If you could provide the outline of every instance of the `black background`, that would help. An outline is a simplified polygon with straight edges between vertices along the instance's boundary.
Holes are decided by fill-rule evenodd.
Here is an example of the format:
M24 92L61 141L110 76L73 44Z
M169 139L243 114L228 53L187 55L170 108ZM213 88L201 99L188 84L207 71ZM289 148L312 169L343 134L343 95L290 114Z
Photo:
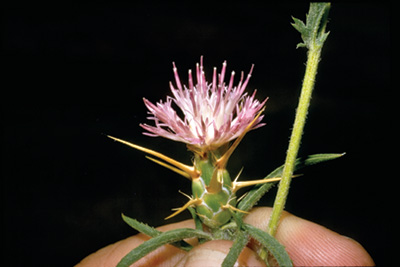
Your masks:
M135 233L120 218L120 212L155 226L162 225L171 208L182 205L186 200L177 190L190 193L190 183L185 179L146 160L144 154L107 139L104 134L110 134L162 152L186 163L190 163L190 154L184 145L163 139L143 136L139 123L146 122L146 110L142 101L143 96L154 102L166 97L169 92L168 82L173 79L171 62L175 61L185 84L187 69L193 68L202 54L208 77L214 65L220 68L224 59L228 60L228 71L247 72L254 62L255 68L247 90L258 89L258 99L269 97L265 114L266 126L248 134L231 159L229 167L233 176L244 166L243 179L259 179L283 163L305 66L306 49L295 49L301 37L290 25L292 15L303 20L308 9L308 3L296 4L268 5L249 2L239 4L219 2L209 5L197 4L100 4L9 7L3 10L2 43L2 204L2 237L4 260L11 266L72 266L95 250ZM388 264L391 230L388 223L395 218L388 209L391 199L387 191L395 177L395 171L386 160L390 155L386 145L392 124L385 121L394 114L384 111L390 100L390 6L383 4L342 4L332 5L328 27L331 32L324 48L300 155L329 152L336 153L347 152L346 157L302 171L305 175L293 181L286 209L296 215L314 221L360 242L380 265ZM272 190L259 204L272 205L276 190ZM185 212L167 222L190 218L189 213Z

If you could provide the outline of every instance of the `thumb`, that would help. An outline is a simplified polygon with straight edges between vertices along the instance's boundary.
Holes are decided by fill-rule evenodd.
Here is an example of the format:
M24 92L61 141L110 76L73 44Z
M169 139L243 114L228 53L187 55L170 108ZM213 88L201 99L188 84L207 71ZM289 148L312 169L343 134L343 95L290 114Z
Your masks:
M210 241L195 247L184 257L178 262L176 266L180 267L185 266L197 267L210 266L221 266L233 243L232 241L220 240L213 240L215 241ZM246 247L245 247L241 253L237 261L237 266L266 266L264 262L260 261L260 260L254 251Z

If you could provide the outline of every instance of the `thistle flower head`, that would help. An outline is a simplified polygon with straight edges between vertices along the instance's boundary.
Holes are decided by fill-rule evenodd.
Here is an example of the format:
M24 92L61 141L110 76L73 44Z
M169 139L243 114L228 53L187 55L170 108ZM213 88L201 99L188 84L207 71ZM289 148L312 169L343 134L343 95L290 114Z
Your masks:
M189 69L188 80L188 85L182 85L175 65L173 62L173 70L175 78L175 86L170 82L171 91L173 96L168 96L165 102L161 101L155 104L146 99L143 100L150 113L149 119L154 121L155 126L140 124L147 132L143 133L150 136L161 136L169 139L186 143L191 148L204 152L216 149L241 135L246 129L266 103L267 99L260 103L255 97L256 89L250 96L244 91L249 81L254 66L253 65L245 81L243 71L238 85L233 86L235 73L236 72L232 72L228 85L225 84L226 61L223 63L221 71L218 75L215 67L213 71L212 83L207 82L203 68L203 63L201 57L200 64L196 64L196 85L194 82L192 73ZM252 130L264 125L261 121L264 116L259 116L252 126Z

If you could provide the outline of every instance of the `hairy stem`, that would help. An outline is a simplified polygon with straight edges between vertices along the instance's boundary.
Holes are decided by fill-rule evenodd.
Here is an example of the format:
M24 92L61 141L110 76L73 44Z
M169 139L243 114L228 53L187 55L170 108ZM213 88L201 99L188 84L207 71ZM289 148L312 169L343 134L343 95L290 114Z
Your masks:
M268 233L273 236L275 235L281 214L284 208L290 185L299 148L306 119L316 76L318 64L320 57L321 49L309 50L305 77L303 83L299 104L297 108L295 120L291 136L284 167L276 198L274 203L273 210L268 227Z
M305 25L301 20L294 18L293 26L300 32L303 42L298 45L298 47L304 47L308 48L308 55L306 69L301 92L289 145L279 187L269 222L267 231L270 235L274 236L277 230L280 218L285 205L295 165L296 159L300 145L306 119L317 72L318 64L320 60L321 52L322 47L329 33L325 32L330 6L330 3L310 3L310 8ZM266 255L261 255L265 257Z

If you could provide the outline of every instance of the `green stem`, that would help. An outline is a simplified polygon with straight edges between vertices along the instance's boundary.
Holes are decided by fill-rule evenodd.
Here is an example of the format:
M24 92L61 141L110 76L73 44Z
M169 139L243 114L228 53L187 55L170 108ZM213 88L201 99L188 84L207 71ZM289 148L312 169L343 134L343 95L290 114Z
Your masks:
M321 51L323 45L330 32L325 32L326 25L328 21L328 15L330 7L330 3L315 2L310 4L309 12L306 17L306 24L299 19L293 18L294 22L292 25L296 30L300 32L303 43L299 43L297 47L305 47L308 49L306 70L302 86L301 93L290 140L285 162L282 173L282 179L281 179L270 219L268 225L267 231L271 236L275 235L279 224L280 218L284 208L289 190L290 184L293 174L295 168L296 160L310 103L319 61L320 61ZM268 262L268 250L264 248L258 253L260 257Z
M296 112L295 120L292 132L280 183L267 230L270 235L275 236L281 215L284 208L289 190L291 180L293 173L306 119L317 72L318 64L320 60L321 50L324 43L329 33L325 33L328 15L330 7L330 3L310 3L310 8L305 25L301 20L294 18L293 26L300 32L303 42L298 45L298 47L308 47L308 52L307 65L298 106ZM262 257L266 257L266 251L264 251Z
M296 160L306 119L313 89L319 61L320 60L321 48L309 50L305 75L302 87L298 108L297 108L295 120L286 157L284 169L282 175L282 179L280 182L272 213L268 227L268 233L274 236L276 232L281 214L284 208L289 189L290 184L293 173L295 161Z

